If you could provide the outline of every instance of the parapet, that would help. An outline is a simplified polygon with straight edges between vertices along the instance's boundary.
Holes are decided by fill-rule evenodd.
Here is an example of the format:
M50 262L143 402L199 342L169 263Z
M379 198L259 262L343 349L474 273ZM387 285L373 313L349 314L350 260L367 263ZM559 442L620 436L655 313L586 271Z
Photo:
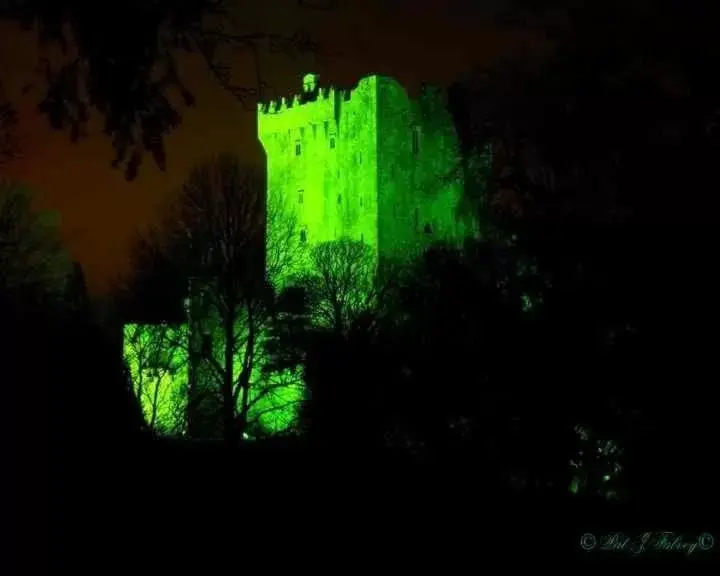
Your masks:
M327 88L319 88L315 94L314 98L310 99L298 94L294 95L291 99L284 97L278 100L271 100L268 102L260 102L258 105L258 112L261 114L276 114L297 107L324 101L333 101L338 91L333 87Z
M344 101L351 100L352 90L339 89L332 86L326 87L322 87L318 86L318 75L314 74L306 74L303 78L303 93L294 95L290 99L283 97L278 100L271 100L268 102L260 102L258 105L258 113L261 115L271 115L280 113L298 107L320 102L334 102L337 97L341 97Z

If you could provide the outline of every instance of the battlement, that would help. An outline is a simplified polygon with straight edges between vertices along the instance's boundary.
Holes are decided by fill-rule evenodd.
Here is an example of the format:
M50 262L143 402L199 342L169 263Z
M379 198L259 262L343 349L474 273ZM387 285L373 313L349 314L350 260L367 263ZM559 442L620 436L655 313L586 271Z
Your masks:
M309 99L305 98L301 95L297 94L290 99L283 97L279 100L271 100L268 102L260 102L258 106L259 113L264 114L275 114L298 107L325 101L331 102L335 99L337 92L341 93L345 91L338 91L332 86L327 88L318 88L315 98Z
M271 100L268 102L260 102L258 105L258 113L262 115L269 115L278 114L296 108L321 103L333 103L338 98L347 101L351 100L353 90L341 89L333 86L323 87L318 86L318 76L314 74L305 74L303 82L303 93L294 95L290 98L283 97L278 100Z

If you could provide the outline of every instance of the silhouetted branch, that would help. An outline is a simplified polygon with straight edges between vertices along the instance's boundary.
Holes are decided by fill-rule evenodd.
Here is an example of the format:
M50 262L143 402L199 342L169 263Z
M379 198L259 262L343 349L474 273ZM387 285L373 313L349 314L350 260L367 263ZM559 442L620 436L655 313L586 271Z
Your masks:
M218 60L220 49L252 49L255 56L259 42L267 45L270 52L301 53L315 49L316 44L300 32L287 37L259 32L244 33L244 24L233 17L228 0L192 0L180 3L169 0L147 2L140 0L103 5L69 0L60 0L51 4L40 0L29 0L0 5L0 18L18 21L29 30L36 26L40 43L58 45L70 59L52 70L47 60L39 63L44 93L38 107L55 130L68 130L72 142L82 137L92 109L103 117L105 132L113 144L115 155L112 166L123 168L127 179L132 180L136 177L144 156L149 153L160 169L166 168L164 138L181 124L181 111L170 103L171 90L179 91L186 107L194 105L195 98L179 77L174 59L178 51L200 52L215 80L246 106L264 96L268 87L256 72L257 86L244 86L233 82L230 68Z
M210 159L194 168L180 191L178 209L169 211L163 232L143 243L144 248L138 254L140 264L169 261L174 262L169 269L175 270L190 283L188 302L190 333L188 357L196 374L207 380L197 390L216 390L218 403L198 407L197 410L222 411L226 434L235 434L227 426L238 419L251 427L258 420L245 399L260 394L265 382L252 381L251 374L262 371L265 360L262 352L265 332L273 321L275 310L275 294L268 277L292 263L292 256L297 253L294 220L287 218L274 207L265 205L264 177L256 168L243 165L235 156L224 154ZM188 421L198 421L190 415Z

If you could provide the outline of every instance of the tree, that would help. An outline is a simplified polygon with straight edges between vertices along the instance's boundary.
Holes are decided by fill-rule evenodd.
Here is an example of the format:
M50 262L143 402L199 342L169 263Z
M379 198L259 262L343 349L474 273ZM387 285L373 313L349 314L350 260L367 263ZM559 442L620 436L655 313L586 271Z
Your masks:
M0 309L7 345L3 351L3 367L8 380L17 384L24 394L32 390L38 410L43 404L43 395L47 393L53 398L53 437L71 438L81 428L85 434L109 425L113 430L103 429L107 435L124 434L128 427L137 431L136 414L123 370L111 347L91 317L81 269L72 263L62 245L58 221L54 214L33 210L31 192L16 183L2 182L0 188ZM40 413L33 418L33 425L39 425Z
M288 373L278 374L262 369L267 361L263 348L270 325L279 312L273 279L292 266L300 245L292 219L279 212L279 208L265 206L264 179L257 169L245 166L233 155L219 155L193 169L180 193L180 206L166 222L164 248L175 260L174 269L182 270L189 283L188 311L189 321L188 427L191 436L221 432L228 441L235 443L251 430L254 435L273 426L272 419L297 400L298 380Z
M181 119L180 109L173 101L178 93L186 106L193 106L195 98L182 81L176 60L179 53L190 52L201 56L215 80L244 104L251 104L265 97L268 87L258 69L257 52L266 47L272 52L302 53L316 48L301 30L289 36L249 30L242 18L242 8L226 0L204 0L144 2L137 0L100 5L72 0L49 2L42 0L0 2L0 18L18 22L26 28L38 27L40 43L61 48L67 59L55 69L46 58L39 63L44 77L43 95L38 107L55 130L69 130L72 142L80 138L93 110L102 116L105 132L112 141L116 155L112 166L123 166L128 179L135 178L144 155L149 153L160 168L164 170L166 164L164 137L180 125ZM233 79L232 67L225 61L228 51L251 53L255 62L256 86L241 86Z
M188 334L186 325L171 325L164 323L156 324L126 324L124 328L124 355L133 385L133 391L142 409L146 421L151 430L164 435L181 435L185 433L186 427L187 394L188 380Z
M377 363L373 341L377 311L390 284L389 278L379 278L376 258L370 247L364 243L345 238L315 245L303 253L292 273L282 277L289 286L281 295L281 312L270 327L266 348L271 369L279 373L302 374L307 391L300 410L300 428L313 447L344 445L349 457L357 458L355 450L381 446L383 424L374 421L382 409L374 390L381 390L379 373L383 371Z
M720 147L718 124L720 93L704 72L720 62L720 45L710 24L715 6L689 7L673 2L626 3L622 2L584 3L561 1L540 4L523 0L511 4L535 5L543 19L523 24L549 26L548 17L561 24L552 28L553 45L543 58L523 63L505 63L479 71L454 87L458 127L464 137L466 150L494 147L495 202L523 214L523 226L530 231L549 225L625 225L636 222L705 221L714 213L703 190L718 178L708 162L699 160L716 156ZM678 190L684 190L682 202L678 201Z
M48 296L61 296L71 271L71 263L61 243L59 223L55 215L51 213L34 211L31 206L32 199L31 194L27 189L17 184L8 182L0 182L0 268L3 272L0 278L0 291L5 295L27 296L31 292Z
M563 16L552 31L553 48L546 58L529 66L504 66L486 70L464 83L454 95L459 126L465 128L466 149L475 153L489 145L494 149L491 199L509 235L515 235L518 249L536 263L549 286L545 292L540 344L557 362L553 370L544 360L545 380L576 389L561 420L570 436L578 423L616 441L620 425L636 407L657 421L684 418L683 436L709 438L716 434L700 423L710 421L700 403L674 401L672 407L656 398L649 383L674 373L679 381L694 380L687 375L708 362L715 341L695 331L691 318L716 316L708 307L714 280L703 262L713 258L715 199L705 191L717 187L718 178L711 159L720 151L718 116L720 93L704 71L718 66L720 51L712 26L711 5L689 8L673 2L641 3L554 3L563 5ZM537 431L547 418L538 411L533 425ZM677 427L666 422L667 435L678 439ZM589 390L602 390L602 400ZM687 441L699 454L698 444ZM558 468L566 456L558 455Z
M73 262L66 286L64 299L67 305L74 313L87 318L92 314L90 297L88 291L84 273L82 267L79 262Z
M184 301L188 294L188 281L187 272L183 269L184 257L176 251L181 247L171 243L166 232L175 224L171 217L170 222L163 222L137 235L131 249L132 273L117 280L115 292L118 300L121 314L125 322L152 323L179 323L187 319Z
M344 333L361 314L372 309L378 296L375 258L370 247L362 242L346 239L322 243L311 248L308 269L297 279L298 283L306 289L313 323L318 327L323 327L339 333Z

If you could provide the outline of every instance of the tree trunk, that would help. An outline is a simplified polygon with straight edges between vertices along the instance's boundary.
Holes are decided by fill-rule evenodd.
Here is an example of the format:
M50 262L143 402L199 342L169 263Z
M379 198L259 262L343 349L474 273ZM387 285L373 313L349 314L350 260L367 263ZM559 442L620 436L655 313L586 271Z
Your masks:
M254 318L251 301L247 299L246 304L248 328L248 336L245 348L245 354L243 360L243 368L239 376L238 391L241 396L241 407L239 413L238 424L238 428L241 440L244 438L244 434L248 426L250 403L250 393L251 375L254 362L254 355L255 333Z
M248 302L248 339L246 348L246 352L244 360L242 387L243 400L242 398L241 420L244 431L248 423L248 415L250 404L250 385L251 373L254 360L254 345L255 341L254 320L250 304Z
M189 322L188 347L188 392L185 417L186 419L187 433L190 438L194 438L198 435L196 414L198 390L197 381L197 365L199 356L196 352L195 347L197 344L193 336L195 332L192 325Z
M343 318L343 308L341 303L337 302L333 304L334 327L336 334L342 334L344 329Z
M230 447L234 447L238 445L240 441L240 437L236 415L236 411L234 389L234 370L233 363L235 350L234 339L234 328L235 306L229 303L227 313L223 319L224 333L224 369L222 389L222 396L223 428L224 438Z
M154 433L156 424L159 398L160 384L161 378L158 376L156 376L155 381L155 385L153 394L152 411L150 426L151 429Z

